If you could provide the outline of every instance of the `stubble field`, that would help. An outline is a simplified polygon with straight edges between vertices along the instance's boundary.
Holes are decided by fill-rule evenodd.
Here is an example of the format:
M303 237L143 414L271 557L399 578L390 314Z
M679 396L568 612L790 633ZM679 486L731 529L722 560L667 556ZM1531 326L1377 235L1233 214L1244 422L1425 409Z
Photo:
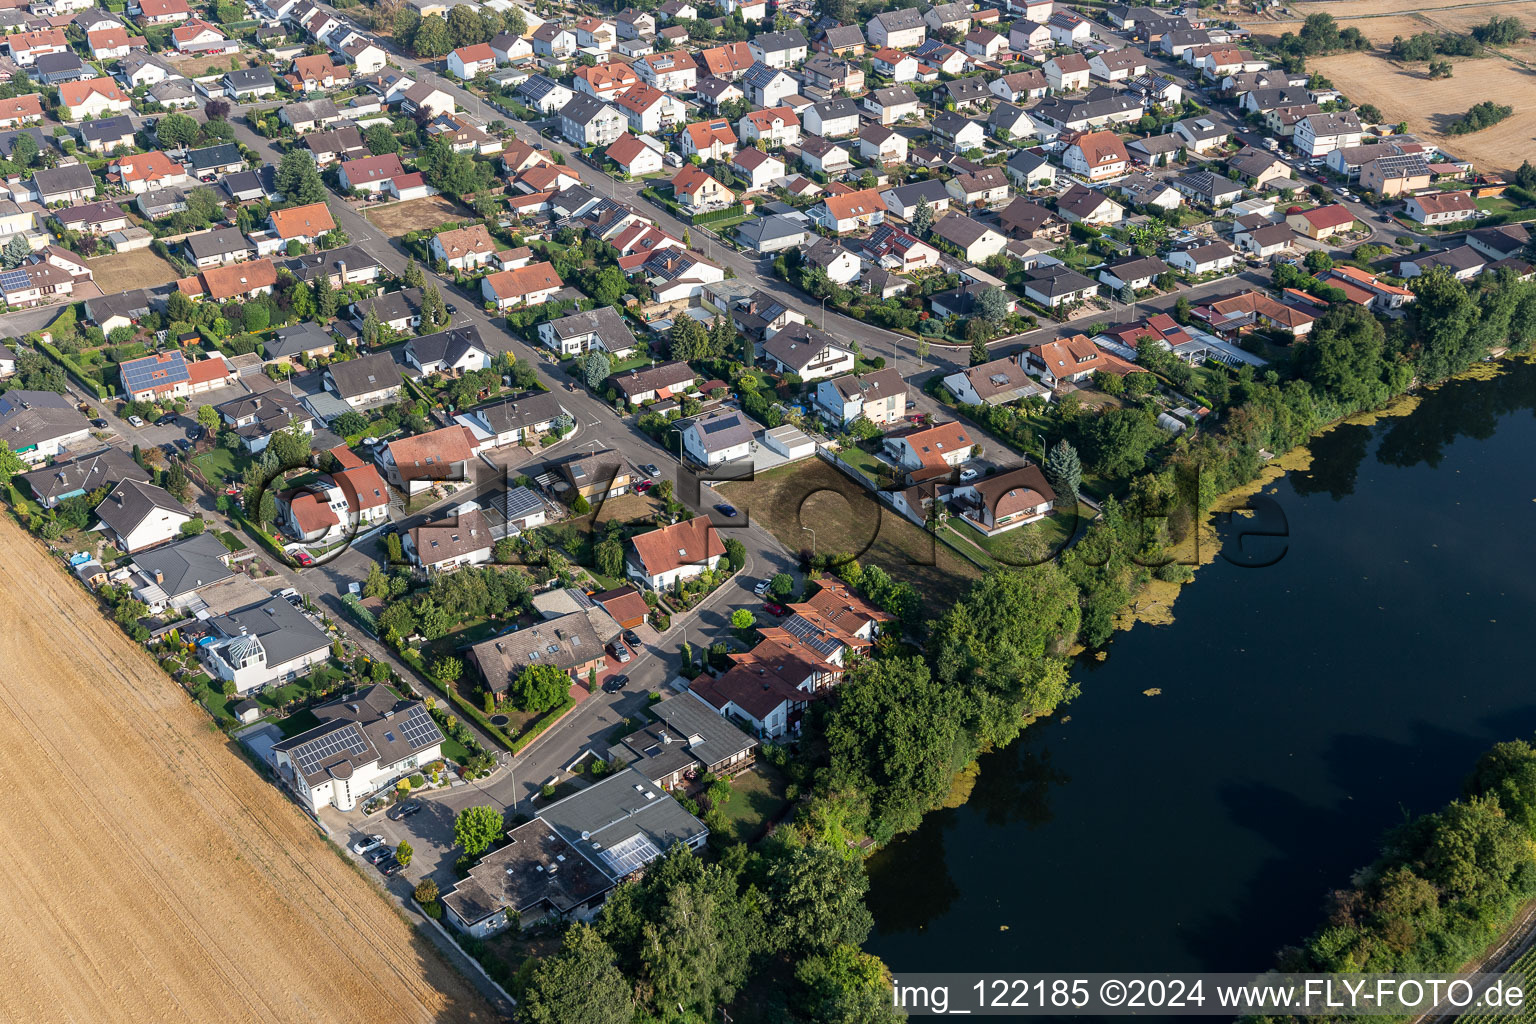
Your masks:
M469 1022L495 1019L476 994L358 873L319 838L312 824L229 748L229 743L142 650L131 643L11 520L0 528L0 772L8 781L4 841L0 843L0 1019L16 1021L227 1022Z
M1286 31L1297 32L1306 16L1317 13L1331 14L1340 27L1357 27L1376 47L1370 51L1310 59L1307 65L1328 77L1352 102L1377 105L1388 122L1407 121L1409 128L1484 169L1510 171L1536 152L1536 38L1529 36L1517 43L1472 58L1452 57L1453 75L1450 79L1429 80L1424 62L1401 63L1391 59L1388 50L1395 36L1407 38L1421 32L1466 34L1494 16L1514 17L1536 30L1536 0L1469 5L1462 0L1353 0L1349 3L1299 3L1287 5L1296 18L1281 20L1252 16L1239 19L1259 37L1270 42ZM1462 136L1444 135L1445 126L1485 99L1514 106L1514 116L1484 131Z

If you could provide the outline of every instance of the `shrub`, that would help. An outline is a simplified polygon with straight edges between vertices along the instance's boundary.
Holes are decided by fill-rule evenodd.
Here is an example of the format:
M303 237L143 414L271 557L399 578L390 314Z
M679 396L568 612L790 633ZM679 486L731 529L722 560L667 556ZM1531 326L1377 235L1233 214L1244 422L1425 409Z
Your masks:
M555 795L556 789L554 785L546 783L541 787L540 794L546 799L551 799Z

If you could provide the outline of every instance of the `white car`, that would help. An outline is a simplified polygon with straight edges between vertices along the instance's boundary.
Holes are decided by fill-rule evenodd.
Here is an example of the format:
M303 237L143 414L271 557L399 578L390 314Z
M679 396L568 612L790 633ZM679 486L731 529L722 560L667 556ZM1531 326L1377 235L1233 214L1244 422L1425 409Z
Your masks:
M979 474L977 470L973 468L966 468L961 471L959 478L961 482L968 482L977 478Z
M758 596L764 595L771 585L771 581L766 579L758 582L754 588L754 594Z
M136 415L129 416L129 423L136 428L142 428L145 424L144 420L140 417Z
M365 854L384 845L386 841L382 835L365 835L352 844L351 848L354 853L361 855Z

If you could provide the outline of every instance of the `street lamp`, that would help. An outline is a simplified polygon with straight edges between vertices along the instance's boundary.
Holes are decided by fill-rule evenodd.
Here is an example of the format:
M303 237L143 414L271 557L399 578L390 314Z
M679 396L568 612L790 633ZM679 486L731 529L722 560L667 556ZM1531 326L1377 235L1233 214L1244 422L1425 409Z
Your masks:
M811 551L812 559L814 559L816 550L816 537L814 529L801 526L802 531L811 533L812 539L812 547Z
M826 303L829 296L824 296L821 302L821 328L824 332L825 328Z

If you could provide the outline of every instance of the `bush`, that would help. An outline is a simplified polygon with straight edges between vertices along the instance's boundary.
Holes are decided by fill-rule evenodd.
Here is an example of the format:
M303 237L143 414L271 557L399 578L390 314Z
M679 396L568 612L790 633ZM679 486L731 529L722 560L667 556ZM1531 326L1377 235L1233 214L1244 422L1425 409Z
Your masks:
M556 789L554 785L545 783L541 788L540 792L542 797L546 799L551 799L555 795Z

